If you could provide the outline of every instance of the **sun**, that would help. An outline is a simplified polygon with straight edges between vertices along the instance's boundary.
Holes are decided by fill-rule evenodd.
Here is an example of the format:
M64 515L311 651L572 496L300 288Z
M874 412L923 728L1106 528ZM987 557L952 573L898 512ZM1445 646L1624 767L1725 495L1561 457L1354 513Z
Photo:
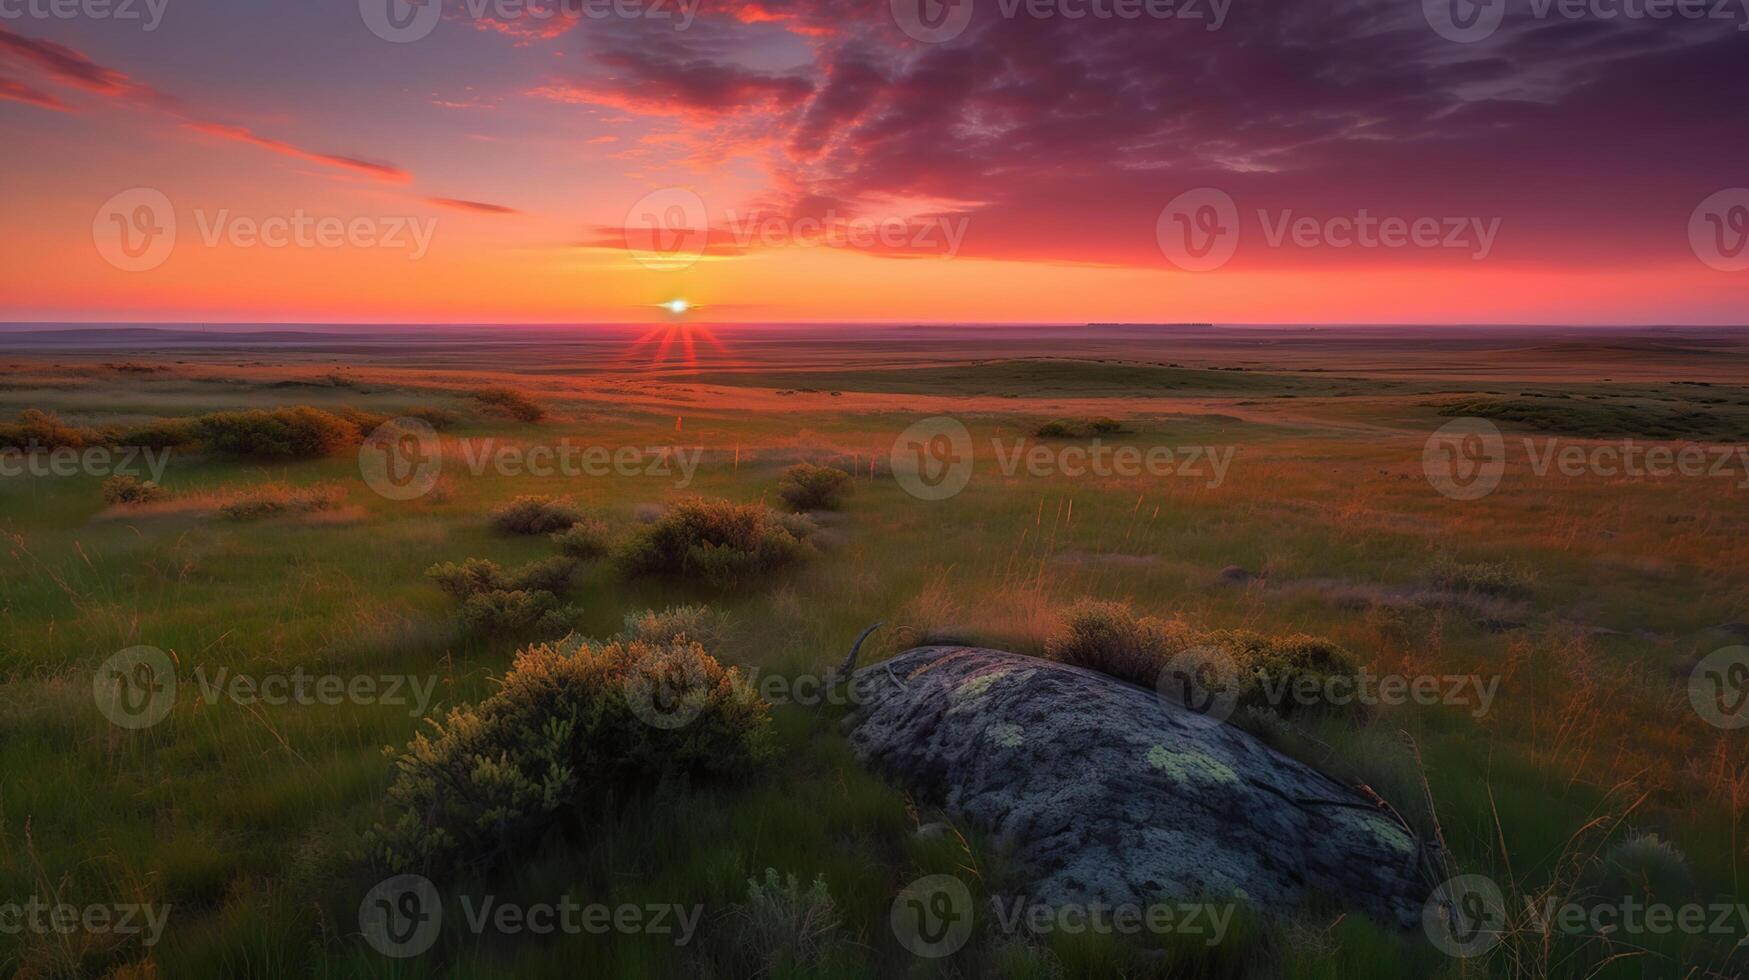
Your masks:
M688 301L682 298L674 298L660 305L670 313L677 315L685 313L690 309L691 305Z

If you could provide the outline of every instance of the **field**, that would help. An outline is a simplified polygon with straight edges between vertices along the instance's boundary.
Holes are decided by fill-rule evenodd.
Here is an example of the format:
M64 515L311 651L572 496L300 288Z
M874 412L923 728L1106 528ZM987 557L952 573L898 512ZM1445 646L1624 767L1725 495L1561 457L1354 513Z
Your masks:
M1690 704L1689 676L1703 656L1749 639L1749 459L1749 334L1742 331L1493 329L1443 332L1184 327L944 330L797 328L388 333L0 332L0 423L36 408L76 427L129 426L236 410L304 406L396 417L418 408L450 412L437 491L406 501L372 492L354 450L295 460L170 450L157 503L107 504L102 473L0 475L0 901L135 902L169 907L162 940L0 931L0 975L162 977L941 976L1068 977L1735 976L1749 969L1749 922L1701 935L1547 930L1526 913L1526 899L1599 897L1623 843L1655 834L1679 852L1664 899L1740 905L1749 767L1741 734L1705 722ZM444 894L511 901L703 906L695 935L445 932L423 956L386 959L360 937L359 905L387 872L371 860L368 832L384 820L395 750L450 707L488 698L527 638L465 627L426 569L475 557L515 567L556 553L546 536L495 533L488 515L518 495L565 495L620 536L662 503L694 496L776 505L784 469L805 461L852 474L841 510L822 516L806 562L733 584L628 575L610 558L582 563L570 585L578 633L603 638L639 611L704 602L727 624L717 655L780 692L830 672L871 623L863 664L932 639L1042 655L1068 605L1095 596L1204 628L1330 637L1375 674L1494 679L1492 704L1384 704L1363 721L1285 726L1270 737L1290 754L1372 788L1447 852L1448 868L1501 882L1514 926L1495 950L1470 961L1336 909L1250 918L1222 943L983 931L952 957L916 958L888 927L895 895L920 874L959 874L980 898L1013 885L1004 848L978 827L919 834L944 816L859 766L841 732L842 705L774 697L775 758L735 779L603 789L506 866L444 881ZM749 911L749 880L768 869L828 888L837 919L816 957L776 955ZM181 685L167 719L136 730L107 721L92 698L98 665L137 644L168 652ZM220 670L257 678L301 671L347 679L410 678L432 703L248 703L206 686ZM1507 461L1497 490L1473 500L1442 495L1423 468L1430 434L1458 417L1488 419L1503 433ZM969 483L949 499L921 500L894 478L894 443L914 422L945 415L966 426L974 453ZM1547 449L1616 447L1701 445L1717 474L1652 476L1536 465ZM606 475L544 476L473 464L486 446L635 448L638 464ZM1167 450L1189 466L1171 474L1068 471L1063 449ZM322 507L243 519L223 507L264 484L338 488ZM545 411L536 423L508 417L476 392L512 388ZM650 466L646 446L697 463ZM1045 465L1016 462L1016 446L1043 447ZM1070 435L1034 435L1060 419Z

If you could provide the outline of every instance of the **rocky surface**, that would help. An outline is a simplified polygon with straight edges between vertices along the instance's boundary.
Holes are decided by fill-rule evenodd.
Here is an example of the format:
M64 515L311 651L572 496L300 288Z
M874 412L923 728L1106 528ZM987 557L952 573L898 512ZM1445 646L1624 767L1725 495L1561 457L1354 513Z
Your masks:
M1343 785L1229 725L1214 723L1139 688L1078 667L987 649L935 646L918 648L855 673L861 704L849 721L852 745L865 762L953 816L993 833L1014 851L1030 902L1137 904L1235 896L1262 910L1284 910L1314 898L1363 911L1384 922L1407 927L1418 921L1428 891L1419 844L1392 815Z

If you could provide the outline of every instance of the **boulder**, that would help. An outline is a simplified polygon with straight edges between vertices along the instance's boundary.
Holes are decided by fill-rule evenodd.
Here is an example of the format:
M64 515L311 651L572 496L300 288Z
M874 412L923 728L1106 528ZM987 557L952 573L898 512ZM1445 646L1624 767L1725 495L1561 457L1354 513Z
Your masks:
M1339 904L1404 929L1418 923L1430 886L1421 842L1378 802L1271 748L1238 728L1190 712L1151 691L1081 668L995 650L928 645L855 672L858 706L847 722L851 744L864 762L952 816L991 833L1011 850L1029 903L1148 905L1163 901L1236 899L1264 912L1288 910L1308 901Z

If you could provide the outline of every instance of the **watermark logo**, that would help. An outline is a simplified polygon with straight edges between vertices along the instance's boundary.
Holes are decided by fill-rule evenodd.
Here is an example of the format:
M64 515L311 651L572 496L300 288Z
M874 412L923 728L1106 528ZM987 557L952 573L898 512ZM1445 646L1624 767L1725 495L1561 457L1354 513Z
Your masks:
M153 483L161 483L173 450L168 447L158 450L134 446L92 446L81 449L63 446L50 449L36 449L12 447L0 448L0 476L13 477L28 475L41 477L104 476L134 476L141 472L136 463L143 460L146 472Z
M1218 649L1210 647L1197 647L1179 652L1169 659L1156 681L1156 690L1163 700L1184 710L1180 717L1195 727L1207 728L1219 725L1230 718L1236 706L1240 691L1238 668L1234 660Z
M1498 427L1486 419L1465 417L1446 423L1429 436L1424 445L1422 462L1425 477L1438 492L1451 499L1463 501L1475 500L1491 494L1498 486L1504 474L1506 464L1505 443Z
M156 30L162 21L170 0L0 0L0 20L51 20L137 21L141 23L143 32L149 33Z
M627 211L623 226L625 246L640 265L656 271L676 271L690 267L704 256L709 239L709 218L705 202L698 194L686 188L668 187L646 194Z
M1694 710L1708 723L1722 729L1733 730L1749 727L1749 646L1732 646L1716 650L1700 661L1691 673L1688 685L1688 695Z
M412 43L432 34L443 15L443 0L359 0L359 10L362 20L372 33L383 40L393 43Z
M691 657L677 657L654 663L647 659L623 681L623 691L628 707L636 718L655 729L677 730L691 724L701 713L705 704L709 683L702 664Z
M390 420L377 427L363 443L359 451L360 472L367 485L380 496L393 501L406 501L425 496L437 485L442 469L442 447L436 430L422 419L402 417Z
M174 662L164 651L153 646L139 645L121 650L104 661L97 671L93 681L94 699L101 713L117 727L133 730L147 729L166 719L175 704L178 684Z
M1470 874L1454 877L1444 882L1431 894L1424 905L1422 918L1424 930L1432 943L1442 951L1455 958L1469 958L1486 952L1499 943L1506 923L1506 904L1500 889L1494 881L1484 875Z
M1504 20L1506 0L1422 0L1423 15L1430 27L1442 38L1457 43L1473 43L1489 38L1499 27Z
M1227 263L1236 251L1240 237L1239 214L1234 198L1219 189L1204 187L1178 194L1161 212L1156 221L1156 240L1164 256L1181 269L1192 272L1214 271Z
M909 37L924 44L938 44L950 41L962 34L969 25L974 9L974 0L890 0L890 9L894 22Z
M970 221L969 217L944 215L882 216L842 213L830 208L820 215L786 215L725 211L724 221L738 248L820 247L954 257L963 243Z
M424 953L435 944L442 927L443 911L441 899L435 885L422 875L403 874L383 880L367 893L359 908L360 931L367 943L380 954L393 958L410 958Z
M46 938L66 937L77 933L92 936L138 937L139 946L151 948L160 941L172 908L171 904L133 903L92 904L83 906L32 896L22 902L0 902L0 935L30 935Z
M121 191L109 199L97 210L92 227L93 242L100 256L113 267L126 272L145 272L161 267L169 258L176 244L177 224L175 210L168 196L156 189L143 187Z
M973 930L974 909L972 896L964 882L953 875L932 875L917 879L899 893L890 910L890 924L895 936L903 947L918 957L934 959L952 955L965 946Z
M949 416L936 416L914 423L902 432L891 448L889 459L894 478L906 492L919 500L936 501L948 499L962 491L971 479L974 464L972 436L963 423Z
M1055 934L1074 935L1136 935L1145 933L1160 936L1200 937L1205 946L1212 947L1222 943L1237 909L1237 903L1172 902L1148 904L1096 902L1080 903L1054 903L1030 902L1022 895L1005 900L991 898L996 927L1009 936L1043 937Z
M1693 252L1704 264L1718 271L1733 272L1749 269L1749 188L1729 188L1712 194L1700 203L1691 214L1688 225L1688 236Z

